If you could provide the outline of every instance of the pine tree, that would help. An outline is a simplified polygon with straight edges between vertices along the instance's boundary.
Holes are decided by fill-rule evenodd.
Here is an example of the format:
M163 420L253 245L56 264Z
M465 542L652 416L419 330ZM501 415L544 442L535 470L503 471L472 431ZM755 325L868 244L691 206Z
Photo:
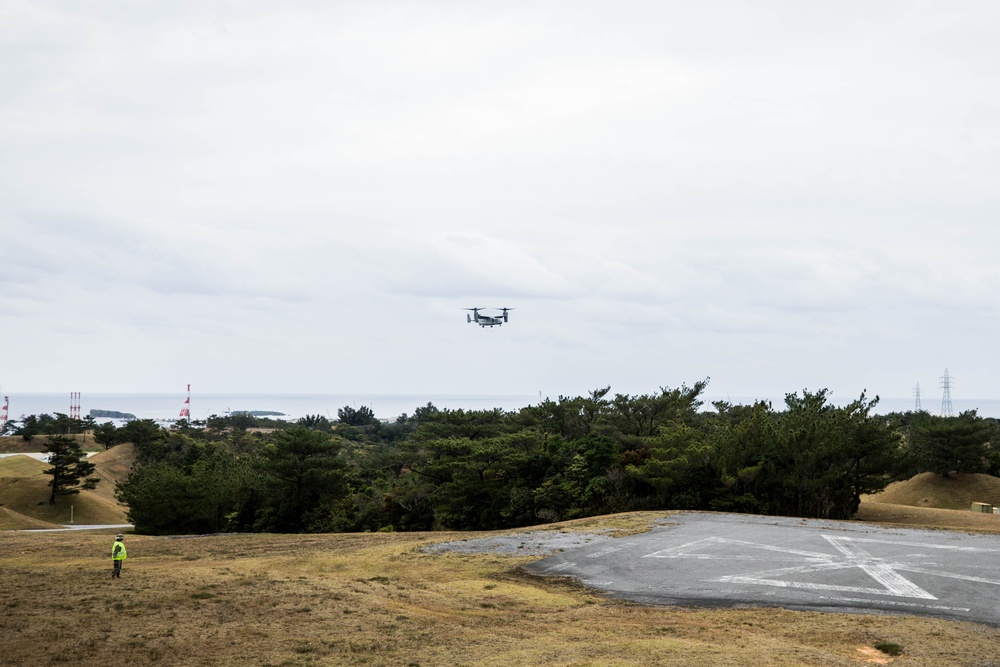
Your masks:
M48 462L53 466L43 472L54 477L49 483L51 490L49 505L55 504L57 495L70 495L79 493L83 489L94 489L99 481L97 477L88 477L95 471L95 466L87 461L84 453L80 448L75 439L64 436L53 436L49 438L48 448L45 453L50 454Z
M951 472L964 473L974 473L985 472L988 468L987 458L990 451L990 442L995 433L992 423L978 416L976 410L962 412L958 417L934 417L923 422L914 430L914 444L923 465L926 469L948 477Z

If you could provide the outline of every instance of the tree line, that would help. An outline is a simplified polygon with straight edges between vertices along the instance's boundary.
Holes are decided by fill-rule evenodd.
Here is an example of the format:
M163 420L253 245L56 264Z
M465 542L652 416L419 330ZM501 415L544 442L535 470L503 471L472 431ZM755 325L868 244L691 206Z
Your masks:
M998 423L970 411L948 419L921 412L873 415L878 399L862 396L844 406L831 404L828 390L787 394L780 410L763 401L748 406L719 402L704 410L701 397L708 380L643 395L611 394L609 386L580 397L562 397L518 410L441 410L430 404L384 424L367 408L341 408L335 421L312 415L292 423L260 421L249 415L210 417L203 426L181 422L168 431L145 419L130 423L130 436L111 439L135 443L138 462L116 491L138 532L154 534L228 532L317 532L445 529L486 531L631 510L694 509L833 519L847 519L857 511L861 497L921 471L1000 473L1000 455L993 449Z

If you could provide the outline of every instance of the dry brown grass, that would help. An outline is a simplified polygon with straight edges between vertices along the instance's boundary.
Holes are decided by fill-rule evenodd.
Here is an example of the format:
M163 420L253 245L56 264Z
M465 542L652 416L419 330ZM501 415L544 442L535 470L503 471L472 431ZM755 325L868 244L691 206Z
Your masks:
M427 555L419 547L434 542L480 536L466 533L212 536L192 538L126 537L130 555L122 579L109 579L111 536L77 533L32 534L0 532L0 664L7 665L283 665L466 665L479 667L524 665L845 666L892 664L900 666L991 665L1000 650L1000 630L980 625L920 618L795 612L777 609L696 609L638 606L611 601L564 580L542 580L522 575L517 568L529 558L463 554ZM590 529L605 526L632 533L663 514L646 513L572 522L563 529ZM899 644L905 653L894 660L873 648L883 642Z
M1000 504L1000 478L984 474L962 474L954 473L947 477L936 473L927 472L916 475L911 479L891 484L884 491L866 498L871 502L957 510L968 510L972 502L984 502L992 504Z
M919 507L870 502L863 501L855 518L859 520L915 528L944 529L980 533L1000 533L1000 516L996 515L976 513L970 511Z
M493 555L423 554L419 548L434 542L476 538L485 533L290 535L249 535L182 538L127 536L129 555L122 579L110 580L111 533L21 533L0 531L0 665L269 665L365 665L510 667L520 665L821 666L987 666L1000 664L1000 630L982 625L922 618L797 612L777 609L698 609L638 606L610 600L565 580L529 578L518 567L532 558ZM1000 517L864 502L860 518L903 525L997 531ZM1 469L0 526L33 527L47 523L10 508L30 506L33 500L16 500L9 489L41 480L30 463L19 461ZM609 530L620 536L642 532L665 513L642 512L583 519L545 527L554 530ZM100 457L97 467L108 482L127 471L133 453L118 446ZM899 644L904 654L894 659L874 647L881 643ZM107 501L95 491L87 499Z
M96 466L94 476L101 480L93 491L108 500L117 504L114 497L115 485L126 478L136 459L136 452L133 444L125 443L104 451L100 451L87 459Z
M25 453L42 452L46 450L48 443L49 435L35 435L30 442L25 440L20 436L0 436L0 453ZM102 445L95 444L91 432L84 434L73 434L65 436L78 442L84 451L95 451L103 449Z
M5 507L0 506L0 530L23 530L50 529L55 527L53 523L33 519L23 514Z
M26 455L17 455L0 458L0 477L31 477L41 475L49 466L47 463Z

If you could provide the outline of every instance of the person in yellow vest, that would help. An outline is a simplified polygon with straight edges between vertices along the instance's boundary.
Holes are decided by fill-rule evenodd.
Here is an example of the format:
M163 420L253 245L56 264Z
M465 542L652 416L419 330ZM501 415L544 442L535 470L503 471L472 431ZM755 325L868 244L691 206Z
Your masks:
M117 534L112 550L113 565L112 578L120 578L122 566L122 562L127 556L122 534Z

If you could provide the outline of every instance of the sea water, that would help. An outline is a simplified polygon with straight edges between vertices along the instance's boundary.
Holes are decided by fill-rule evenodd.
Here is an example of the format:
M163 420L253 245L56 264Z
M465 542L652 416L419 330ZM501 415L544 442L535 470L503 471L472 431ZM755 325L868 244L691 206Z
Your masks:
M439 409L492 410L516 411L528 406L536 405L544 398L538 395L428 395L358 394L310 394L192 393L190 400L190 415L192 420L202 421L213 415L222 416L238 411L266 411L282 413L273 418L294 421L308 415L320 415L335 421L338 409L369 407L378 419L393 421L402 415L413 415L416 409L431 404ZM129 413L139 418L166 422L178 420L188 395L183 393L81 393L80 400L80 416L87 416L91 409ZM9 419L19 420L28 415L70 413L70 393L10 393L9 398ZM981 417L1000 418L1000 399L963 399L952 399L953 414L975 409ZM913 411L915 407L913 398L901 399L881 399L874 409L875 414ZM713 410L712 402L724 400L736 405L752 404L757 399L750 397L703 397L703 410ZM922 408L933 415L941 415L940 404L924 400ZM784 398L764 397L776 411L784 410ZM851 400L831 400L833 404L842 405Z
M213 394L191 393L189 405L185 393L80 393L80 417L86 417L92 409L132 414L138 418L171 421L179 419L183 408L190 406L190 419L201 421L211 416L222 416L239 411L264 411L282 413L272 418L293 421L308 415L320 415L336 421L338 409L369 407L378 419L393 421L403 414L412 415L416 409L431 404L440 409L488 410L498 408L508 411L514 411L539 402L538 395L413 395L363 394ZM70 393L13 393L9 393L9 418L18 420L27 415L70 413ZM97 418L98 422L109 420Z

